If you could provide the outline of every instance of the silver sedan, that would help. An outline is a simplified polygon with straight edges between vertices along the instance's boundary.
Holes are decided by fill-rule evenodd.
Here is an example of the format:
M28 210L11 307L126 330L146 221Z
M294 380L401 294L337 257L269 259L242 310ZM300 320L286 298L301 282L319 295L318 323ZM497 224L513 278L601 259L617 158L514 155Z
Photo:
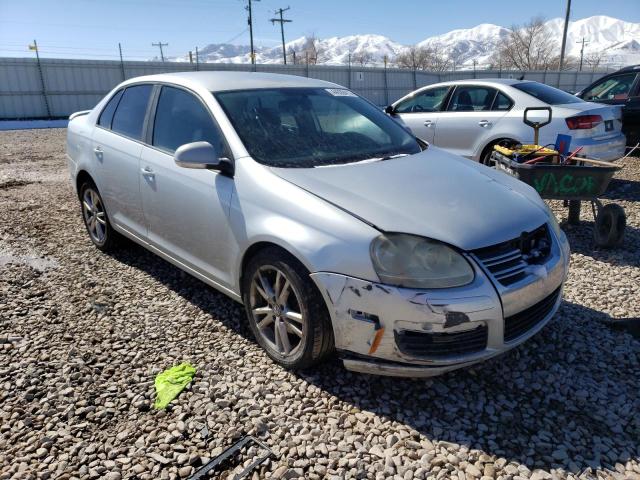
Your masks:
M569 261L568 242L549 209L532 188L504 174L442 151L417 139L373 105L340 85L301 77L255 73L195 72L141 77L124 82L107 95L93 110L72 115L68 130L68 164L90 240L103 252L121 245L122 236L134 241L243 304L254 336L272 359L288 368L310 367L337 351L349 370L392 375L431 376L492 357L528 339L547 323L558 307Z
M409 128L417 137L455 153L487 164L494 145L503 142L533 143L533 129L522 122L525 107L549 107L552 112L552 122L540 130L540 144L554 146L559 133L572 138L567 148L574 150L581 147L580 154L607 161L618 159L624 155L626 140L622 131L622 111L620 106L599 104L588 102L555 88L538 82L507 79L478 79L446 82L430 85L410 93L387 108L387 112Z

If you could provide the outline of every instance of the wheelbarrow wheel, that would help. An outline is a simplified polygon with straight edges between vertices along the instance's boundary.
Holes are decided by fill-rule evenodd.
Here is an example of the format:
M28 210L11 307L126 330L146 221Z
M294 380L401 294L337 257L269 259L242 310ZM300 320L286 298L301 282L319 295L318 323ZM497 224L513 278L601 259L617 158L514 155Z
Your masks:
M611 248L619 245L622 243L626 226L626 215L623 208L617 204L608 204L600 209L595 219L594 232L595 245L606 248Z

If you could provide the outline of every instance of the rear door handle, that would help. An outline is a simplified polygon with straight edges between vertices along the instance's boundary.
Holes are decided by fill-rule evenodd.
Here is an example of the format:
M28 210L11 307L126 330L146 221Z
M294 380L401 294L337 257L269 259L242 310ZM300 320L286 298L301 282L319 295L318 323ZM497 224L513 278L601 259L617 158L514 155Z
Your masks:
M141 168L142 175L149 177L154 177L155 175L154 171L148 166Z
M434 123L430 120L426 120L425 122L424 120L424 126L427 127L431 127L433 124Z
M93 150L96 155L102 155L103 153L103 151L101 147L100 146L96 146Z
M482 127L486 127L491 125L491 122L487 120L482 120L478 122L478 125Z

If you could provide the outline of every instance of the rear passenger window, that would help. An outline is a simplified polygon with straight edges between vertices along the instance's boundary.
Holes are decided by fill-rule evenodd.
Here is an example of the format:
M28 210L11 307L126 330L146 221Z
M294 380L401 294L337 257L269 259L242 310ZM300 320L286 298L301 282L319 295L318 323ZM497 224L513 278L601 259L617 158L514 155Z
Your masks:
M222 157L224 150L224 146L220 135L209 112L198 98L182 89L164 86L161 91L157 106L155 117L152 144L161 149L173 152L182 145L199 141L206 141L213 145Z
M510 98L503 93L499 92L494 101L492 110L499 111L508 111L512 107L513 103Z
M493 102L496 91L492 88L488 87L474 86L457 86L448 107L448 111L486 111L490 110Z
M151 85L139 85L126 88L118 105L113 117L112 126L113 131L119 133L136 140L141 140L144 121L148 103L153 86Z
M120 90L112 97L102 111L97 124L110 130L112 121L116 108L124 90Z

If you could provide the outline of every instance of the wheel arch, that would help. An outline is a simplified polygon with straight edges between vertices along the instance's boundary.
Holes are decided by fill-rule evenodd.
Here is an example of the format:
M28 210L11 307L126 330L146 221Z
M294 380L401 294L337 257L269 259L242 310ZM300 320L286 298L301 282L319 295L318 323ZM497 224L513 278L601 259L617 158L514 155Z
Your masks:
M505 135L497 137L492 139L485 143L483 147L480 151L480 154L475 157L474 159L481 162L485 155L492 149L494 145L498 144L500 142L505 141L518 142L515 138Z
M236 277L238 282L238 291L242 297L243 293L243 286L245 270L250 261L258 254L266 249L272 248L279 250L299 263L304 266L307 271L311 272L311 269L308 263L302 260L300 255L289 245L285 246L268 239L262 239L254 242L246 248L240 260Z
M76 192L80 199L80 189L82 185L86 182L90 182L94 185L96 185L94 180L90 174L85 170L79 170L76 176L75 182Z

